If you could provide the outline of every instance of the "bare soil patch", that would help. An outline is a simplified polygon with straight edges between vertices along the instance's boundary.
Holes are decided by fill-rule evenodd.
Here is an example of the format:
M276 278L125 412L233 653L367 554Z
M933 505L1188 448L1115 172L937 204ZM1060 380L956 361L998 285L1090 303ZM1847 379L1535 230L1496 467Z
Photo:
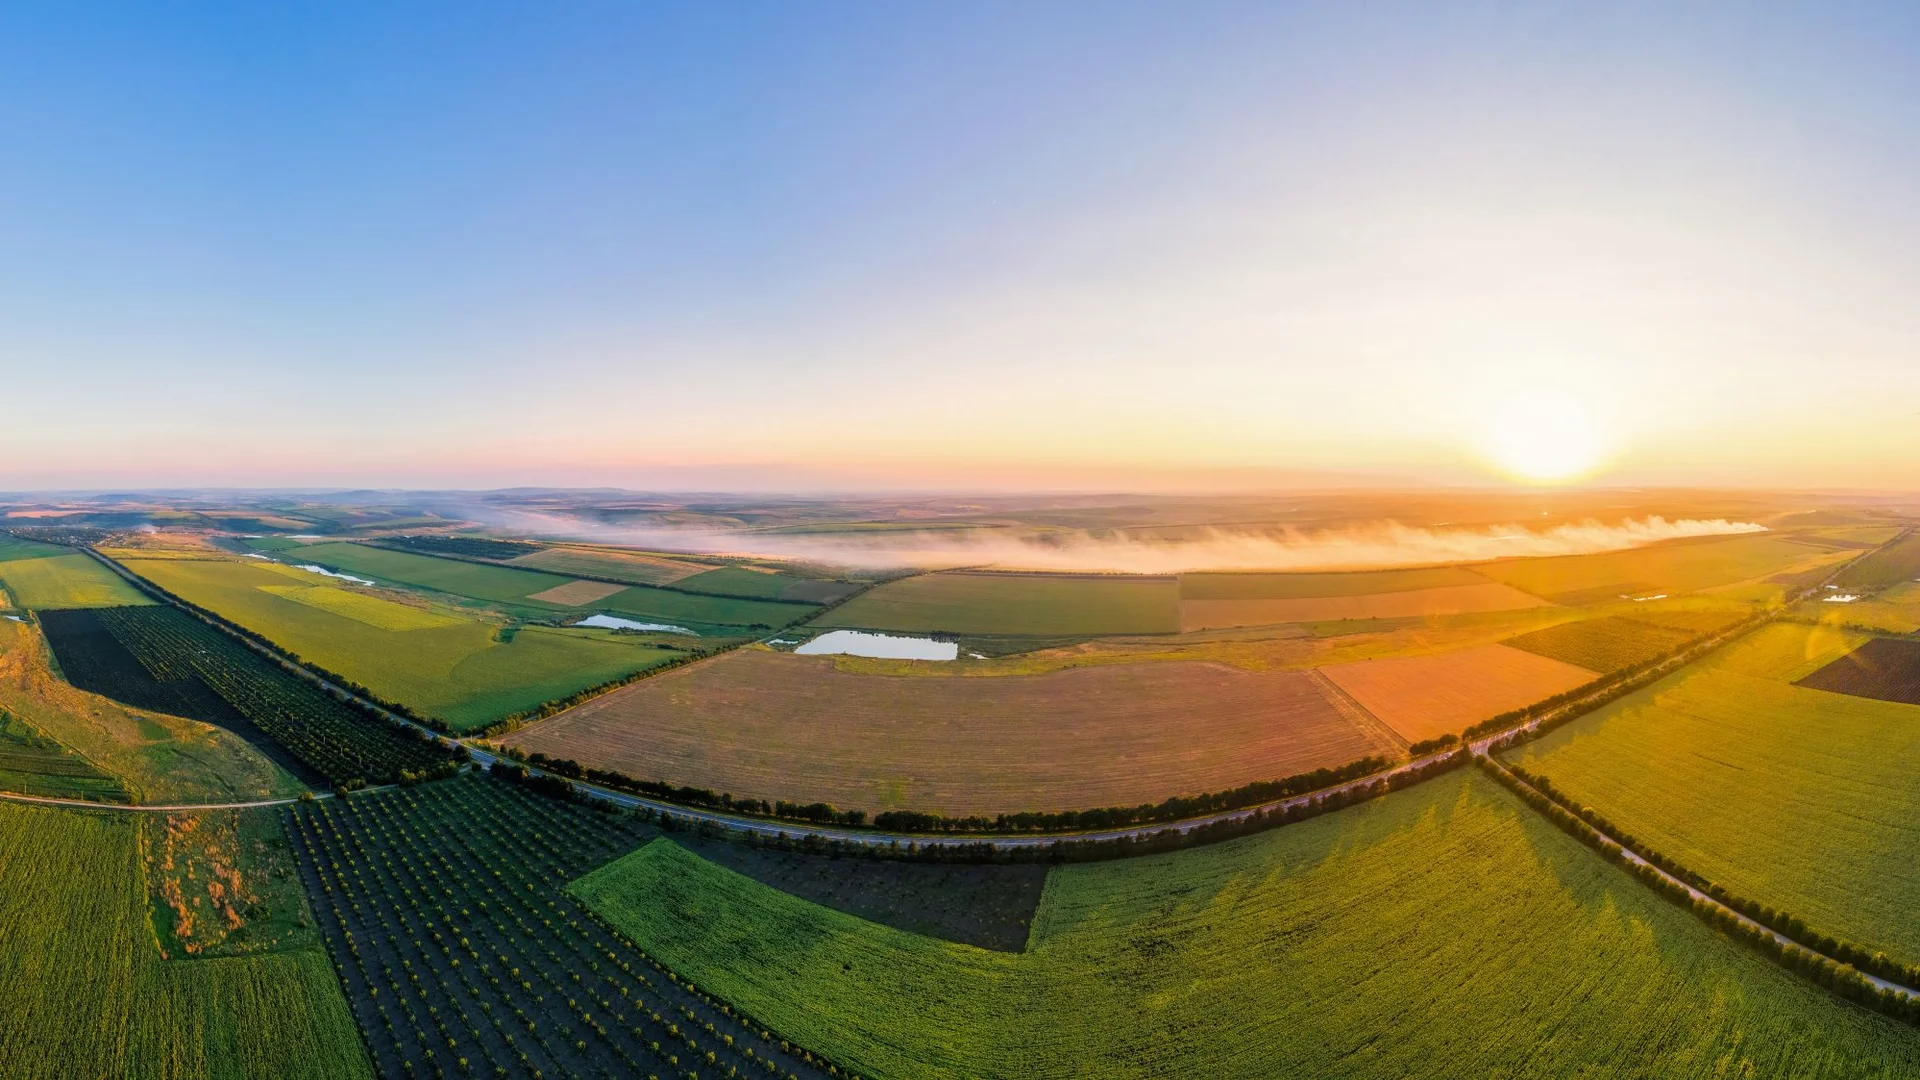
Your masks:
M582 606L590 604L627 589L627 585L591 580L577 580L528 595L527 599L564 606Z
M517 733L511 741L522 748L645 779L707 787L741 796L879 810L899 808L954 814L1065 810L1146 803L1334 766L1398 748L1342 713L1304 672L1252 673L1212 663L1164 662L1079 668L1028 676L968 677L859 674L839 671L832 659L744 649L622 688Z

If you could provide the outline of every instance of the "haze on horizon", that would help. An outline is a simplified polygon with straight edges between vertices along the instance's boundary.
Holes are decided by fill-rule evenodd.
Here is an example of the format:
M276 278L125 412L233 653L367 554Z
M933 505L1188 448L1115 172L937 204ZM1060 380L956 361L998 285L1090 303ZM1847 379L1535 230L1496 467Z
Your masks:
M1113 490L1546 482L1920 489L1920 167L1920 11L1895 5L1826 5L1787 11L1657 4L1529 11L1495 5L1067 6L440 6L434 19L366 3L293 10L119 6L14 8L0 14L0 223L1 489L216 485L490 487L531 484L713 489L1094 488Z

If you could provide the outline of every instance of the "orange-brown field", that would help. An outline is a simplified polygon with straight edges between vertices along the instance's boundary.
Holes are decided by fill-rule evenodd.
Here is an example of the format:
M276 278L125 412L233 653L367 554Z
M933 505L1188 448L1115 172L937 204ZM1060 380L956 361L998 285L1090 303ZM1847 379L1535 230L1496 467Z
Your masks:
M932 678L857 674L837 670L833 660L748 649L641 681L523 730L510 739L517 747L633 775L772 800L827 801L843 808L902 808L956 814L1075 809L1149 802L1281 777L1398 750L1385 733L1338 708L1307 672L1252 673L1210 663L1174 662L1075 669L1030 676Z
M1188 632L1210 629L1316 621L1434 616L1512 610L1543 606L1548 602L1502 583L1483 583L1370 594L1256 599L1186 599L1181 602L1181 630Z
M625 585L589 580L576 580L529 595L527 599L563 606L582 606L591 604L626 589Z
M1584 668L1499 644L1492 644L1427 655L1387 658L1332 665L1320 669L1328 678L1411 743L1458 732L1471 724L1591 682L1600 676Z

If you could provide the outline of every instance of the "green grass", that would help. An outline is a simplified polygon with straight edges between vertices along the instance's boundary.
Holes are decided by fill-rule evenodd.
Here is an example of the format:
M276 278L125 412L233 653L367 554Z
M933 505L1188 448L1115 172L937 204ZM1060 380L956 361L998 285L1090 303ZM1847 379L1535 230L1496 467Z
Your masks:
M1508 639L1504 644L1605 674L1646 663L1674 650L1696 636L1685 631L1654 626L1615 615L1559 624Z
M131 797L119 779L70 750L13 714L0 708L0 790L44 797L88 799L110 802L128 802Z
M11 561L22 559L36 559L74 553L72 548L20 539L9 534L0 533L0 562Z
M370 1075L360 1040L326 956L317 946L246 958L164 962L155 948L140 852L139 823L133 816L0 805L0 874L9 884L0 897L0 1012L0 1074L10 1078L165 1077L176 1080L204 1077L364 1077Z
M1770 625L1713 657L1507 755L1649 845L1737 894L1802 917L1815 928L1914 962L1920 958L1920 815L1920 707L1869 700L1789 685L1860 640L1817 627Z
M565 547L554 547L513 559L514 565L566 574L576 574L638 584L668 584L704 572L710 567L655 554L638 552L624 553Z
M1458 773L1359 807L1237 841L1166 855L1058 868L1050 875L1026 954L999 953L909 934L803 901L706 862L663 839L580 880L571 890L669 967L775 1030L869 1077L971 1077L1450 1078L1521 1077L1906 1077L1920 1074L1920 1031L1854 1007L1734 944L1572 840L1477 773Z
M1485 585L1487 578L1455 566L1416 569L1329 573L1193 573L1180 575L1180 595L1182 599L1281 599L1367 595L1458 586Z
M1896 585L1868 598L1845 604L1825 602L1817 597L1804 602L1795 611L1796 616L1835 626L1855 627L1899 635L1920 632L1920 582L1908 582Z
M680 654L651 647L650 641L600 630L524 626L503 643L499 624L468 615L446 625L399 630L390 629L268 591L293 581L284 568L231 560L126 560L126 566L176 595L219 614L319 666L364 685L382 697L404 704L466 730L629 673L662 663Z
M1693 592L1775 574L1799 564L1808 564L1833 556L1783 538L1758 533L1717 540L1689 540L1601 554L1517 559L1478 565L1475 569L1488 577L1552 600L1577 603L1614 599L1617 595Z
M1871 554L1845 569L1834 582L1844 589L1879 589L1920 579L1920 532Z
M295 562L312 562L333 569L384 581L434 590L473 599L521 603L528 595L569 583L573 579L549 573L468 562L348 543L323 543L309 546L287 556Z
M544 613L608 611L679 624L695 623L694 629L723 627L782 626L808 614L810 605L701 596L635 585L598 601L577 608L528 598L533 594L565 584L575 579L550 573L484 564L343 543L315 545L286 557L296 562L311 561L324 566L385 581L479 600L510 604L521 610Z
M757 571L738 567L723 567L684 578L673 583L675 588L698 592L771 599L779 599L783 592L797 583L808 580L784 574Z
M17 607L29 609L55 609L138 605L152 603L147 597L90 556L78 552L38 558L23 558L0 562L0 579Z
M693 624L692 629L755 626L777 628L801 619L817 609L813 604L734 599L690 594L643 586L633 586L585 607L585 611L606 611L683 625Z
M244 541L246 547L256 551L274 553L302 548L306 545L301 542L282 537L268 536L251 538Z
M1155 577L948 572L921 575L887 583L860 595L828 613L819 625L888 631L1020 636L1085 636L1179 632L1179 583L1174 578Z

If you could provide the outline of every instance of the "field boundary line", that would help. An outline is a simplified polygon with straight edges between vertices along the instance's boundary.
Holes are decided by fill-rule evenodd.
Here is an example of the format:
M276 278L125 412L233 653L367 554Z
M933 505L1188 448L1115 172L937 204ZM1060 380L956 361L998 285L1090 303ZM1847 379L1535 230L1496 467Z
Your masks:
M1335 709L1350 721L1361 727L1373 732L1404 752L1410 750L1411 742L1361 704L1336 683L1323 673L1319 667L1309 668L1310 677Z
M1878 991L1901 995L1913 1002L1920 1002L1920 990L1867 972L1759 922L1655 863L1630 846L1599 828L1564 802L1533 785L1489 754L1476 753L1476 763L1494 773L1501 782L1519 791L1523 790L1560 809L1581 829L1604 843L1600 853L1604 857L1615 854L1638 876L1653 875L1671 889L1681 890L1689 899L1693 909L1708 908L1717 913L1716 917L1734 922L1748 932L1768 937L1784 950L1797 950L1846 969ZM1527 798L1520 801L1539 812ZM1559 819L1543 814L1556 824L1560 824Z

